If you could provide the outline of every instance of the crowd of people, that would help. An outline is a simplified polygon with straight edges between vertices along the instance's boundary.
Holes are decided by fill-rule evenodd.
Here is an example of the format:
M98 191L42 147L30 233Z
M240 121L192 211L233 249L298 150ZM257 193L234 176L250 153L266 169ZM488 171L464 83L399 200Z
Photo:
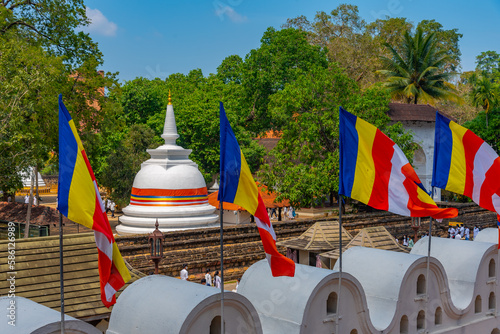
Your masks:
M114 218L115 216L115 212L116 206L115 202L108 198L104 201L106 213L107 215L109 211L110 213L111 211L111 217Z
M449 226L448 230L448 234L447 238L458 240L474 240L481 229L476 225L475 225L472 231L472 239L471 236L471 232L469 227L462 225L458 225L456 226ZM401 242L397 239L395 239L404 246L411 248L414 246L415 241L413 237L407 235L403 235ZM428 232L427 232L419 238L422 238L428 236Z
M284 220L295 219L296 215L294 208L291 206L287 207L283 207L283 214L282 219ZM278 212L279 208L267 208L268 214L271 220L272 219L278 219Z

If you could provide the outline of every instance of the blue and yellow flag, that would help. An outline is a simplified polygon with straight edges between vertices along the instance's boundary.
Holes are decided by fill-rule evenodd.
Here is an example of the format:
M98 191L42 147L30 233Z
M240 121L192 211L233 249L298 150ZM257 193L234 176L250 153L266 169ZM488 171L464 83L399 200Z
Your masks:
M101 199L95 177L73 121L62 100L62 95L59 95L59 170L58 193L58 210L69 219L93 230L98 251L98 262L101 290L101 299L106 308L116 303L115 294L131 277L117 246Z
M218 200L221 202L233 203L242 207L254 216L261 237L268 262L273 276L294 276L295 270L295 263L290 259L279 253L276 247L276 236L268 215L267 210L261 197L248 165L236 139L225 113L222 101L220 107L220 184L218 196Z

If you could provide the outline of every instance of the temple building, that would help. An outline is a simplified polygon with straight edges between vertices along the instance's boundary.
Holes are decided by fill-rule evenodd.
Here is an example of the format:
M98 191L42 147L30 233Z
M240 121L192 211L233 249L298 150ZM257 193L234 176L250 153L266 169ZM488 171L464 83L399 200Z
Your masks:
M218 217L214 212L215 208L208 203L208 193L205 181L196 163L188 158L192 150L183 148L176 144L178 136L173 107L169 96L163 133L161 137L165 140L165 144L155 149L148 149L151 158L143 163L140 170L135 177L132 189L130 204L122 210L124 215L119 218L120 224L115 228L120 235L145 234L151 233L155 228L155 223L158 218L159 229L163 232L204 227L211 227L216 225Z

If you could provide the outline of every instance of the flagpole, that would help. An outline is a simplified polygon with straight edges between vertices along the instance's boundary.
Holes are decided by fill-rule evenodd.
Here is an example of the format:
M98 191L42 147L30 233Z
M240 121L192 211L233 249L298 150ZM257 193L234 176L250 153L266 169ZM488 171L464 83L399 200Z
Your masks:
M341 291L342 269L342 206L343 196L339 194L339 202L338 206L339 210L339 259L338 257L339 264L338 269L339 267L338 293L337 302L337 313L336 332L339 333L340 311L340 301Z
M428 251L426 267L426 297L426 314L428 314L429 300L429 283L430 277L429 279L430 265L431 248L432 230L432 225L433 219L431 216L429 222ZM432 187L431 190L431 198L434 199L434 187ZM425 327L427 328L427 321Z
M224 283L223 262L223 204L222 195L219 204L220 202L220 254L221 252L220 259L221 281L221 330L221 334L225 334L224 325ZM221 191L222 189L218 190Z
M63 220L61 211L60 213L59 211L59 249L60 257L59 255L60 261L60 288L61 308L60 306L61 312L61 333L63 334L65 333L64 316L64 284L63 263L63 233L62 220Z

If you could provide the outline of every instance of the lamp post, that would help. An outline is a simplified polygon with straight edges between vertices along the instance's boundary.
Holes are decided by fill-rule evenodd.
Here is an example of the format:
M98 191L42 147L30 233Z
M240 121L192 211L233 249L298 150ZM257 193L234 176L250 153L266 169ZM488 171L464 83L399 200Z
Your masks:
M154 263L155 265L155 274L159 274L158 266L159 262L163 256L163 248L164 234L158 229L159 223L158 225L158 220L157 218L155 225L155 229L149 236L149 240L151 255L151 259Z
M417 233L421 225L421 218L419 217L412 217L411 220L411 227L414 231L414 241L416 244L417 238Z

